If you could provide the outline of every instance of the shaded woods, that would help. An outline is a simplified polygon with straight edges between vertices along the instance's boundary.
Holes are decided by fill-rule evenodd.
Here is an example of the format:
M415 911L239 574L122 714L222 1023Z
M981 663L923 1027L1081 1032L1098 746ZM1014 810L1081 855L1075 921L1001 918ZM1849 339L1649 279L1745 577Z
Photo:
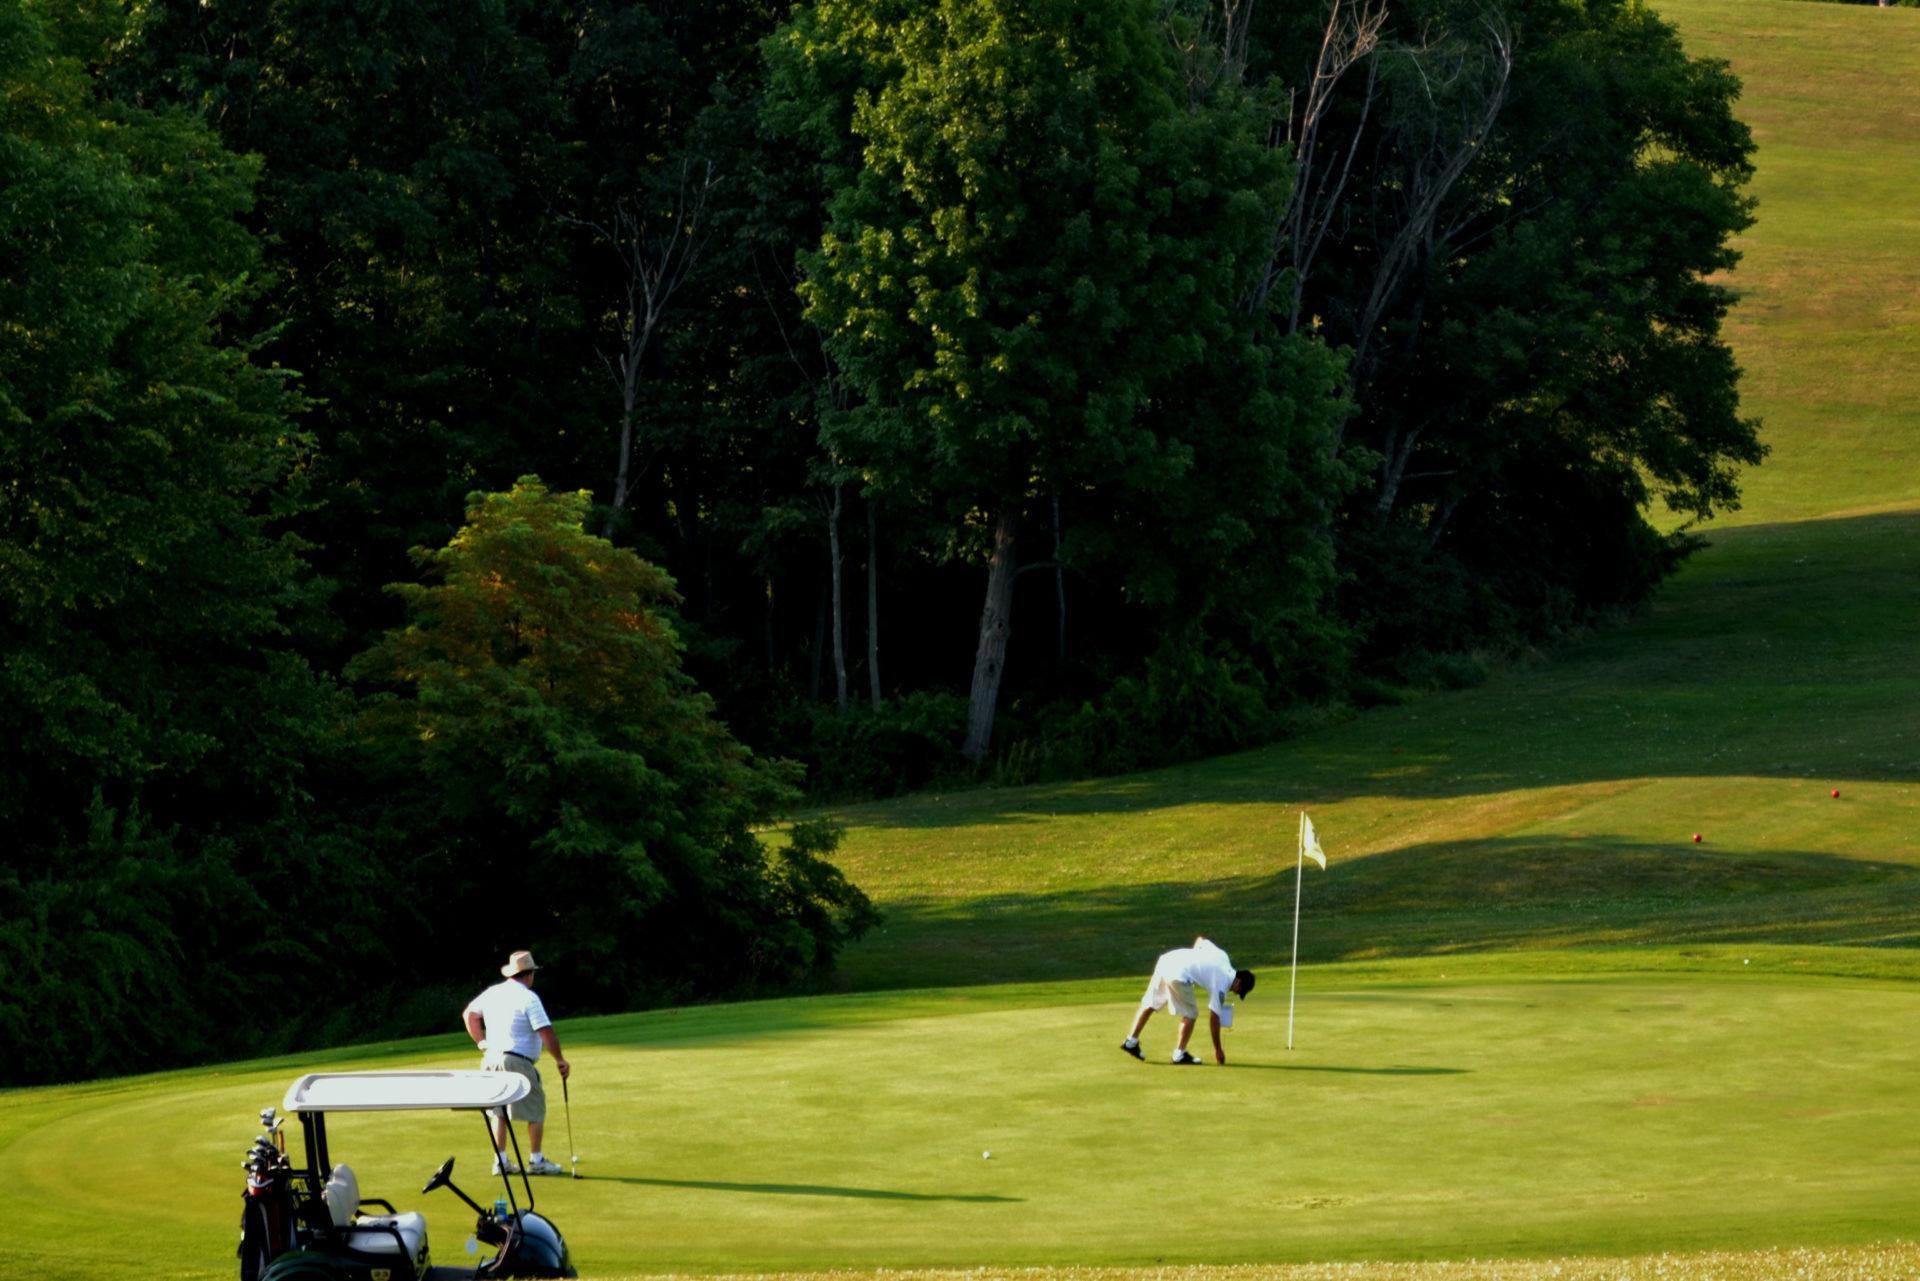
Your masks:
M1737 501L1736 469L1761 457L1719 329L1751 150L1725 67L1686 57L1669 27L1625 2L946 0L925 4L505 0L133 5L0 0L0 494L0 964L0 1038L13 1080L68 1077L437 1027L490 957L533 946L570 1011L818 985L873 910L833 868L831 828L764 829L812 795L884 794L937 778L1017 780L1131 768L1266 741L1315 710L1473 678L1481 655L1551 640L1641 602L1691 545L1648 523L1653 503L1702 518Z

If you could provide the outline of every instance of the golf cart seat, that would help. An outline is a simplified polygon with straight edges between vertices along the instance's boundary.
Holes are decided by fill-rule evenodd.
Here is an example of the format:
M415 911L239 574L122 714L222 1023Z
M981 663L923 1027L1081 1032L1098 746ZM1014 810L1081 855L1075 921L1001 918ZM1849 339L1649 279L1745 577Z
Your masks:
M404 1250L405 1255L418 1263L426 1258L427 1232L423 1216L415 1211L396 1214L359 1217L348 1229L348 1243L355 1252L362 1255L398 1255Z
M351 1167L339 1163L334 1168L322 1191L332 1224L335 1228L344 1229L351 1226L358 1210L360 1200L357 1179Z
M414 1212L362 1216L358 1212L362 1203L355 1174L348 1165L336 1165L323 1190L330 1217L343 1245L356 1256L393 1258L404 1255L414 1266L416 1274L423 1270L427 1256L427 1229L423 1216Z

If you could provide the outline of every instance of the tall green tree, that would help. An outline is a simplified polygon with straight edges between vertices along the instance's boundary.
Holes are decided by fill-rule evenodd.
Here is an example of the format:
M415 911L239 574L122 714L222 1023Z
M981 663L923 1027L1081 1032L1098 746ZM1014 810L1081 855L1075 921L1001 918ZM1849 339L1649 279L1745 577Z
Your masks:
M407 547L441 543L459 523L465 494L532 471L594 488L628 540L654 554L701 558L708 439L735 420L701 393L728 380L728 360L682 359L688 336L739 284L697 274L713 183L746 185L724 148L694 134L719 86L741 77L775 18L764 0L688 5L666 0L394 0L371 6L352 0L235 0L217 5L140 5L138 30L109 63L117 94L182 102L205 114L234 149L264 158L259 221L269 232L274 289L262 305L278 325L272 353L305 373L315 401L317 510L304 522L338 591L342 657L391 620L381 586L405 571Z
M330 696L298 654L298 630L310 616L300 544L284 531L308 445L294 424L303 403L288 374L259 362L243 316L261 258L246 225L258 164L229 153L194 116L99 101L89 67L120 32L118 7L3 1L0 5L0 503L0 922L0 949L19 1017L0 1017L0 1048L26 1071L100 1072L217 1046L261 987L251 969L271 950L300 951L302 935L273 943L250 936L261 898L250 878L277 857L332 710ZM84 1019L70 1018L81 990Z
M634 554L586 532L588 495L555 493L525 477L510 492L473 496L465 525L445 548L415 553L434 583L397 585L409 620L352 663L350 674L393 692L371 704L365 722L387 824L410 835L402 859L407 880L434 903L434 936L498 950L518 938L565 964L574 1001L618 1007L644 992L716 995L790 984L825 973L840 946L875 920L869 901L822 858L833 846L832 830L803 824L779 849L767 849L754 829L795 799L791 770L753 755L715 719L711 701L683 674L672 610L679 599L668 576Z
M1344 537L1355 603L1377 654L1456 646L1516 629L1541 634L1644 597L1687 545L1655 535L1644 513L1655 502L1694 519L1737 505L1737 472L1764 457L1755 422L1740 413L1736 365L1720 331L1733 295L1718 278L1738 261L1731 240L1751 221L1752 138L1733 112L1740 86L1724 64L1688 56L1673 28L1644 6L1627 2L1405 0L1379 9L1343 0L1270 7L1251 37L1252 79L1332 87L1297 119L1307 190L1323 199L1297 219L1280 253L1298 301L1291 315L1354 351L1357 411L1344 440L1372 473L1346 513Z
M343 626L326 658L336 664L392 619L382 586L405 572L410 545L442 542L458 523L466 492L535 469L557 471L585 444L551 428L574 420L597 368L583 335L578 282L550 211L560 201L580 154L566 127L565 67L576 42L567 7L513 0L389 0L373 5L337 0L236 0L215 5L135 4L133 30L106 64L107 82L122 101L173 102L203 117L234 151L261 158L257 226L267 234L270 291L259 302L273 358L302 371L314 408L313 510L301 519L320 568L338 589L333 609Z
M1330 356L1301 341L1268 334L1238 306L1288 186L1287 164L1262 144L1260 116L1240 97L1198 103L1182 91L1157 7L1143 0L966 0L880 5L827 0L800 8L768 49L773 66L774 119L814 147L828 173L828 224L818 251L805 259L807 312L858 401L825 424L830 449L883 494L895 491L945 512L957 543L987 565L963 754L978 762L987 753L1007 658L1017 574L1053 549L1023 532L1050 528L1052 503L1106 526L1061 538L1059 555L1100 544L1126 570L1136 540L1155 561L1176 536L1154 519L1121 539L1119 527L1170 504L1196 482L1195 463L1222 434L1246 431L1271 452L1250 487L1264 505L1292 463L1311 458L1335 423ZM1294 585L1310 601L1323 581L1309 573Z

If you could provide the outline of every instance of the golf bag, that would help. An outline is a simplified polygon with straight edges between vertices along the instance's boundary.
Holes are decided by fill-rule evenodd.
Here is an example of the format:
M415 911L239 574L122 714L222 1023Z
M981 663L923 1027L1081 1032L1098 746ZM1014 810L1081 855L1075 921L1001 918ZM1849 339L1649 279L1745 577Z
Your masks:
M277 1124L249 1150L243 1168L247 1171L238 1251L241 1281L258 1281L270 1261L294 1245L295 1215L291 1166L281 1146Z

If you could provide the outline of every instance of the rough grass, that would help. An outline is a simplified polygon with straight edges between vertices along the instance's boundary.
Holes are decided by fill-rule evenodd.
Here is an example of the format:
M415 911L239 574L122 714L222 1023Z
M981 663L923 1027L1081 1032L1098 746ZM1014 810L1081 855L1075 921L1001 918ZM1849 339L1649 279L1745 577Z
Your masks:
M1747 506L1721 525L1792 521L1894 508L1912 509L1920 499L1920 398L1916 397L1916 362L1920 356L1920 203L1913 199L1920 144L1920 11L1862 6L1814 6L1774 0L1660 0L1652 6L1678 26L1693 51L1727 59L1748 87L1739 109L1761 147L1754 192L1760 202L1758 223L1743 238L1744 259L1729 281L1742 297L1727 329L1744 368L1743 403L1765 420L1773 457L1745 479Z

